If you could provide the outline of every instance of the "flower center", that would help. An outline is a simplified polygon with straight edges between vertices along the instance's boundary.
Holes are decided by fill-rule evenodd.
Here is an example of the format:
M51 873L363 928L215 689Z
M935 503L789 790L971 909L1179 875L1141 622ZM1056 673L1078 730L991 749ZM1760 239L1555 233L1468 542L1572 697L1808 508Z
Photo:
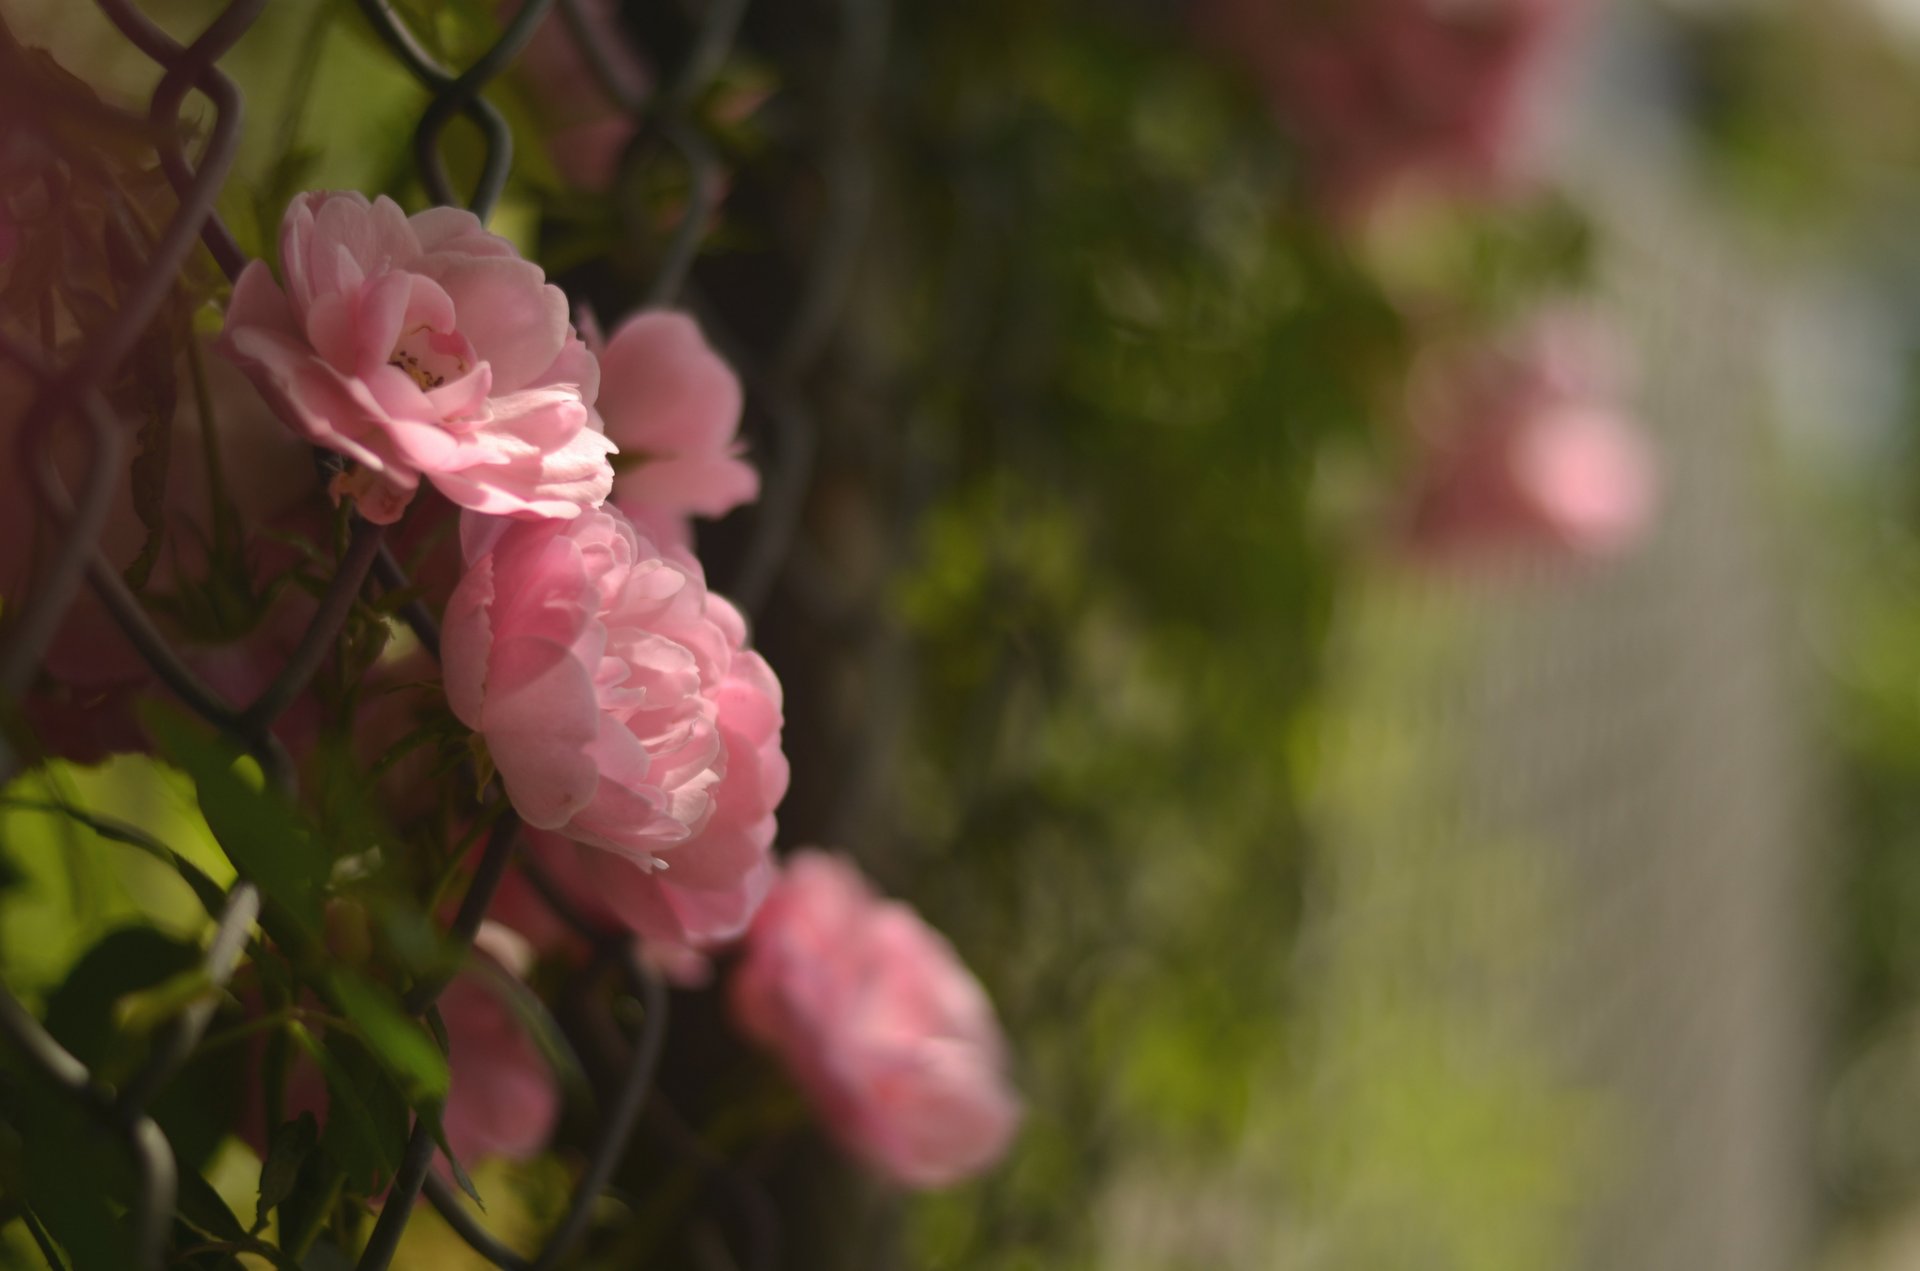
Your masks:
M422 390L433 390L468 372L471 364L466 354L471 351L466 341L456 333L435 331L424 325L405 331L393 349L388 364L406 372Z

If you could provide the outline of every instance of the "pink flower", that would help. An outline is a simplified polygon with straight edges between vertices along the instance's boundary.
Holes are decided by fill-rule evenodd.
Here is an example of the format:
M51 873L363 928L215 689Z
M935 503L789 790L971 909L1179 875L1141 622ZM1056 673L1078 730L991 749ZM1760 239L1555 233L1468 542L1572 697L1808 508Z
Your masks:
M1543 548L1587 556L1615 555L1636 543L1653 519L1658 481L1654 456L1633 421L1616 403L1618 373L1600 331L1570 314L1547 314L1510 342L1431 368L1416 413L1424 452L1407 522L1409 546L1425 558L1478 556L1502 547Z
M462 1164L487 1155L520 1161L538 1153L548 1140L559 1117L560 1101L553 1070L506 999L507 986L492 982L487 971L475 968L458 975L437 1001L447 1032L451 1081L442 1119L449 1148ZM474 946L487 957L495 975L524 979L531 955L513 933L495 923L483 923Z
M769 668L745 646L745 623L730 603L708 594L696 563L666 558L616 511L603 509L566 522L467 519L469 570L448 604L442 649L445 686L454 714L483 736L509 796L528 826L557 833L613 858L591 867L623 883L605 896L636 929L647 897L734 892L764 865L773 830L772 810L786 786L786 764L779 748L780 690ZM713 924L684 916L676 920L702 934ZM639 885L649 872L672 888Z
M594 360L569 327L565 297L534 266L462 209L432 208L408 219L390 199L321 191L296 197L283 220L280 247L284 292L261 261L250 263L235 285L221 344L290 426L314 443L344 454L355 467L336 481L335 495L352 495L369 521L398 521L423 475L459 506L486 513L566 519L602 502L611 486L610 443L589 425L599 377Z
M1021 1119L1020 1103L1007 1082L1004 1043L986 995L946 941L903 904L878 900L848 861L815 850L795 854L748 932L745 953L732 981L732 1012L743 1032L777 1053L815 1104L828 1129L853 1154L904 1185L926 1188L948 1185L985 1170L1005 1153Z
M775 874L768 828L767 842L753 846L754 862L736 875L722 872L712 879L685 880L622 855L577 843L555 834L530 831L526 837L530 854L587 916L631 931L650 946L698 951L722 944L742 934L770 888ZM700 851L701 843L696 838L687 854Z
M1276 113L1301 146L1317 194L1339 214L1358 214L1403 184L1419 180L1478 194L1507 181L1522 149L1529 90L1545 79L1561 32L1584 0L1239 0L1203 0L1198 13L1203 32L1228 55L1246 64L1266 91Z
M611 499L631 519L673 547L690 544L689 516L718 517L759 496L759 473L743 459L744 445L736 439L743 405L739 379L704 339L695 321L681 312L655 311L639 313L621 325L599 353L602 371L599 409L608 436L634 465L616 476Z
M603 85L594 65L582 52L567 20L556 6L540 24L516 63L516 71L532 87L534 111L547 136L548 149L564 178L583 189L602 191L611 185L620 157L639 128L639 120L620 106ZM605 64L628 99L641 99L650 91L652 75L622 28L614 0L586 0L577 6L581 19ZM500 5L503 19L520 10L518 0Z

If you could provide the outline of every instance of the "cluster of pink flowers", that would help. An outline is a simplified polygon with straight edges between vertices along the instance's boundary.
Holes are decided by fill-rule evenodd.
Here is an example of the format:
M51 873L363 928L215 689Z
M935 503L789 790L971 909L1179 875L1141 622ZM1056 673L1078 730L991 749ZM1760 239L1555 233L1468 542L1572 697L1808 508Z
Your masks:
M788 785L780 681L750 645L744 616L709 588L692 546L691 517L717 517L757 496L759 480L736 439L743 402L739 381L683 313L639 313L602 341L571 326L564 296L529 262L467 212L438 208L407 218L391 200L318 192L295 200L281 229L281 282L259 261L239 277L219 345L296 435L343 457L331 493L377 523L459 513L460 576L446 599L440 652L446 705L477 737L522 823L527 853L582 913L631 934L683 983L707 973L711 952L745 939L735 998L743 1030L777 1050L849 1148L909 1186L943 1185L984 1167L1004 1149L1017 1119L993 1016L982 992L941 940L900 905L879 905L839 862L809 856L783 874L773 854L776 809ZM521 1156L541 1148L557 1115L557 1094L534 1049L480 977L462 977L442 998L454 1080L445 1122L453 1149ZM514 877L494 914L537 947L565 942Z
M1300 145L1315 191L1337 214L1356 215L1405 184L1425 183L1474 194L1510 181L1524 147L1525 103L1531 89L1550 72L1558 37L1584 0L1200 0L1196 14L1204 35L1254 73L1279 119Z
M1583 315L1559 311L1542 314L1507 338L1461 355L1440 355L1416 379L1413 408L1419 462L1403 525L1407 547L1419 560L1479 560L1505 549L1559 552L1585 557L1612 556L1636 544L1651 523L1657 492L1657 470L1652 451L1634 420L1620 404L1623 373L1604 331Z

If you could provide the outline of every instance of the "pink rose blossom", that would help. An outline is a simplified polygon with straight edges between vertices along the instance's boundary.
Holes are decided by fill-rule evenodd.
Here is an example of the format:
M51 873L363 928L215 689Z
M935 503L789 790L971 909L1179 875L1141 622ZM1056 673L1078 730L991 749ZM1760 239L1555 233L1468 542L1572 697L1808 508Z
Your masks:
M814 1103L828 1129L853 1154L904 1185L928 1188L948 1185L985 1170L1005 1153L1021 1119L1020 1103L1007 1082L1005 1048L990 1002L948 943L904 904L879 900L848 861L815 850L793 855L751 928L732 985L732 1011L742 1031L778 1054Z
M786 785L786 763L779 749L780 691L770 669L746 645L745 623L731 604L708 593L696 563L667 558L613 509L567 521L525 522L467 518L469 570L449 602L443 639L444 679L452 711L484 738L507 792L529 827L555 832L611 859L590 859L603 899L619 905L622 919L639 929L643 908L656 899L695 938L746 921L747 913L725 920L681 912L669 898L732 896L763 866L773 831L772 811ZM641 886L646 872L672 887Z
M669 546L683 547L691 543L689 516L716 518L759 496L759 473L743 459L744 445L737 440L743 400L738 378L706 342L693 318L679 312L653 311L637 314L622 324L599 352L602 374L599 408L606 433L632 465L615 478L611 499L629 518Z
M1530 90L1546 79L1561 34L1583 0L1204 0L1198 16L1204 35L1253 72L1303 152L1315 190L1337 213L1358 214L1404 184L1423 180L1474 195L1507 183L1521 154Z
M1429 368L1415 407L1424 453L1407 523L1408 544L1419 557L1476 556L1501 547L1535 547L1595 557L1616 554L1636 544L1652 520L1658 483L1654 456L1636 425L1617 403L1619 373L1601 332L1571 314L1541 316L1514 341Z
M261 261L250 263L235 285L220 346L250 377L286 423L314 443L344 454L355 467L336 481L335 495L351 495L369 521L398 521L423 475L457 505L485 513L566 519L601 503L611 486L610 443L589 425L599 376L593 359L569 327L565 297L531 264L464 210L435 207L409 218L384 195L371 203L358 193L312 193L296 197L283 220L280 247L284 291Z

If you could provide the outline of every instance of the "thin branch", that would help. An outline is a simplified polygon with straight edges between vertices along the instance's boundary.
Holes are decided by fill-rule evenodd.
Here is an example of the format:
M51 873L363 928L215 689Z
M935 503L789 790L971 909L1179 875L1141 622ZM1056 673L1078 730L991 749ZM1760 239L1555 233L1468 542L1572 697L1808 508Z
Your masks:
M605 1127L588 1166L578 1184L567 1213L533 1264L534 1271L552 1271L567 1257L587 1232L594 1204L624 1157L653 1081L664 1042L668 1011L668 996L663 982L629 950L623 961L630 986L644 1002L643 1030L635 1046L628 1073L606 1118Z
M423 1184L424 1194L442 1218L475 1252L504 1271L531 1271L533 1264L492 1235L466 1207L457 1191L439 1176L429 1173Z
M519 817L509 809L494 827L448 933L449 939L460 947L463 960L483 922L512 856L512 850L520 828ZM409 1013L418 1014L433 1004L448 982L446 976L419 982L407 995L406 1004Z
M302 638L275 679L244 712L237 723L249 738L267 735L274 721L293 704L333 649L372 568L383 541L384 527L357 517L353 521L348 546L320 603Z
M391 1188L383 1204L379 1218L356 1266L356 1271L386 1271L390 1265L411 1215L411 1210L429 1171L436 1145L431 1131L425 1119L417 1117Z
M399 617L405 622L428 655L439 662L440 634L438 623L422 601L416 598L406 602L398 611ZM386 592L405 591L412 583L405 570L393 553L390 544L383 542L374 564L374 575Z

